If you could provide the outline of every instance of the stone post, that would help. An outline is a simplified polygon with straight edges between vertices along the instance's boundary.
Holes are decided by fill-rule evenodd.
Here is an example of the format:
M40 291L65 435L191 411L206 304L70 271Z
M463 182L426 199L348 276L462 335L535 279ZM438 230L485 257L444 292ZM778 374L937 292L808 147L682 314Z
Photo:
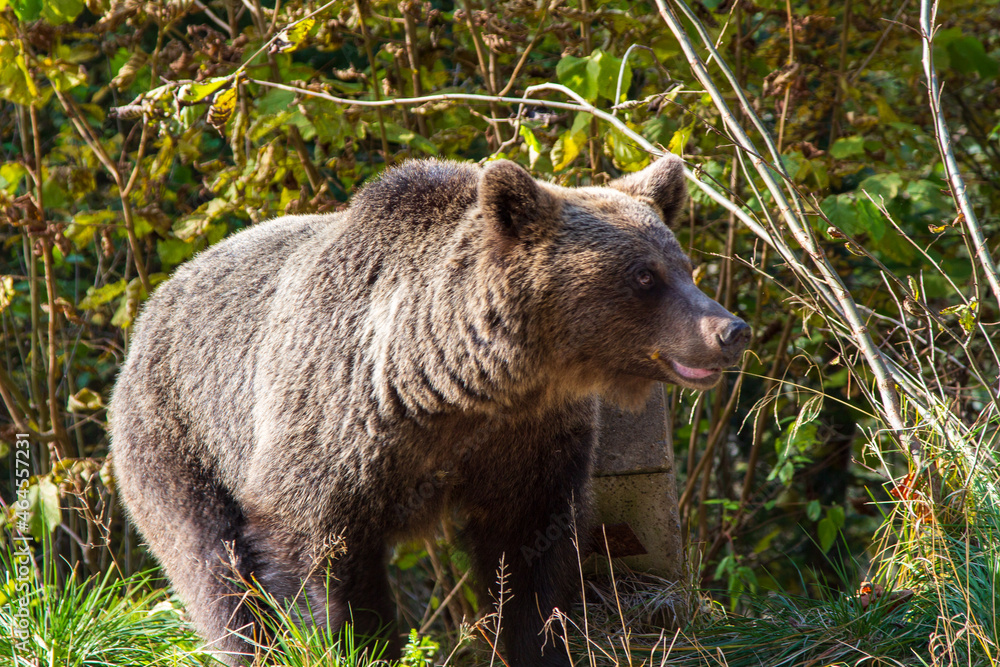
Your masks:
M667 422L665 390L662 384L657 386L644 411L638 414L624 413L610 406L602 406L601 417L602 422L595 462L594 485L597 508L598 529L595 535L595 551L600 554L606 553L600 523L604 524L611 556L622 559L631 570L653 574L683 586L688 580L679 516L672 442L670 426ZM603 557L599 559L599 567L606 567Z

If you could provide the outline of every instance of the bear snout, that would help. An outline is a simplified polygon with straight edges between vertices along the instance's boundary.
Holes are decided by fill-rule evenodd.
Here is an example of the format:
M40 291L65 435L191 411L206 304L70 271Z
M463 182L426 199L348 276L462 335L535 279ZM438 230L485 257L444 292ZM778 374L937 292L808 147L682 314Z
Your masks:
M737 360L742 353L747 347L750 340L751 332L750 328L742 319L734 318L716 334L719 346L727 358L733 359L733 363Z

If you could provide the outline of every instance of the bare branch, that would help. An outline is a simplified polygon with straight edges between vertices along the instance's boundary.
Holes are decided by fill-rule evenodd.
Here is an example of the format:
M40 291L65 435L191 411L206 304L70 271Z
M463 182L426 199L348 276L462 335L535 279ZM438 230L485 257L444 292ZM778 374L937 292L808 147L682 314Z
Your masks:
M935 29L934 23L937 11L937 0L921 0L920 27L923 54L922 60L928 88L929 102L935 129L935 135L948 177L952 193L962 215L966 229L972 239L974 253L982 267L990 284L994 297L1000 306L1000 276L987 246L982 230L968 196L965 182L961 175L951 144L950 135L942 113L940 98L941 85L938 80L933 60L933 40Z

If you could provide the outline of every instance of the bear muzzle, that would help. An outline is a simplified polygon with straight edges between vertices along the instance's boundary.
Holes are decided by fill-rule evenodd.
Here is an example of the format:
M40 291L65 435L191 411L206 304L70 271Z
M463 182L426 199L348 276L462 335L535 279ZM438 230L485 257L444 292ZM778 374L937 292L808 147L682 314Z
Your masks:
M713 334L706 337L709 344L695 355L673 354L654 352L651 358L660 362L667 372L670 382L692 389L709 389L718 383L725 368L736 365L750 340L751 334L750 327L740 318L729 316L724 319L712 318Z

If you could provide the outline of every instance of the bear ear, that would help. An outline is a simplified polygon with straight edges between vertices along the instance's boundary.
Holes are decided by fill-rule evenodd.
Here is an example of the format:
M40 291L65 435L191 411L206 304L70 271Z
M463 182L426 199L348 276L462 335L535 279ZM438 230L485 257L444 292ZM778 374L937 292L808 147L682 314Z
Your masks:
M541 218L548 202L548 195L525 169L514 162L507 160L496 160L489 163L484 167L479 185L478 194L479 207L488 220L495 222L500 229L515 236L520 236L535 222Z
M682 160L675 155L668 153L640 171L609 182L608 186L634 197L652 200L662 211L663 220L668 226L672 224L685 203L687 193Z

